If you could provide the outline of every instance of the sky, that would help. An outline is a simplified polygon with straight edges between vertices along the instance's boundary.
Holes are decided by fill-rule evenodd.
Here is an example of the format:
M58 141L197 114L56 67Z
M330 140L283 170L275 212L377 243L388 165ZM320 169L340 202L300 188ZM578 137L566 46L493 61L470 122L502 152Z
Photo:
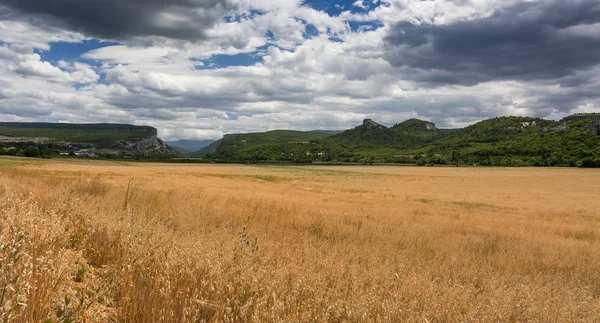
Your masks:
M155 126L163 139L218 139L227 133L251 132L284 129L304 130L325 129L340 130L354 127L367 117L389 126L413 117L431 121L444 128L462 127L492 117L515 115L558 119L576 112L600 112L600 1L594 0L173 0L0 0L0 121L20 121L91 123L105 122Z

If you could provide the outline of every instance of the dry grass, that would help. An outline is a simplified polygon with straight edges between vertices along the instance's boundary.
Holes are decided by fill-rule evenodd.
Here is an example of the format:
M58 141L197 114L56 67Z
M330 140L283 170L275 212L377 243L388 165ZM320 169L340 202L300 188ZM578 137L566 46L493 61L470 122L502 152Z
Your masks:
M122 164L99 162L48 162L24 166L20 160L0 159L0 322L99 322L320 321L445 322L449 321L540 322L600 322L600 172L592 170L560 169L488 169L356 167L271 167L192 165Z

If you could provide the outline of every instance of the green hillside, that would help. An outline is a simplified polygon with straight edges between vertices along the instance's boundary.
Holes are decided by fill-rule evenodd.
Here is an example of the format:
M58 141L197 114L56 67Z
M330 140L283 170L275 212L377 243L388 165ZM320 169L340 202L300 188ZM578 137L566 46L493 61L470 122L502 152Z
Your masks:
M169 145L171 148L180 154L184 155L189 155L191 153L190 151L183 148L171 145Z
M35 138L41 139L46 138L50 141L77 142L82 142L98 144L107 143L123 140L127 141L150 137L156 134L156 129L151 127L127 125L115 124L73 124L51 123L0 123L0 136L8 137Z
M201 149L191 153L191 157L198 158L203 158L207 156L207 155L214 154L217 150L223 140L224 139L220 139L220 140L215 141L209 145Z
M427 148L427 152L444 156L454 162L460 162L486 165L519 166L523 165L546 166L575 166L591 159L595 160L600 158L600 136L596 135L590 128L591 120L586 120L564 123L549 120L517 117L502 117L483 121L452 134L436 142L431 146Z
M329 138L324 142L330 146L337 146L348 154L361 154L367 156L382 156L401 153L406 150L425 146L438 139L446 135L445 131L437 129L434 124L424 121L416 119L411 119L389 128L385 127L367 119L362 125Z
M75 124L53 123L8 123L2 122L0 126L0 155L10 155L36 157L72 156L87 157L133 158L137 157L152 158L165 158L176 157L180 154L172 149L157 137L157 131L154 127L119 124Z
M600 137L594 131L594 121L586 119L559 122L537 118L519 117L501 117L483 121L465 128L448 130L436 128L434 124L423 120L411 119L388 128L368 119L361 125L341 133L334 134L328 133L284 131L227 136L212 146L206 156L216 161L239 162L322 162L448 164L508 166L600 166Z
M569 166L600 167L600 114L570 116L559 122L537 118L509 116L485 120L462 129L439 129L431 122L416 119L412 119L387 127L369 119L364 120L363 124L346 131L304 131L278 130L265 132L228 135L189 155L216 162L297 163L374 163L483 165L498 166ZM107 124L0 123L0 154L52 156L62 154L91 156L124 157L131 158L136 156L165 158L181 156L156 136L157 132L155 128L127 125Z
M299 157L305 154L306 147L314 146L317 141L338 133L337 131L303 131L281 130L275 130L266 132L227 135L222 139L215 142L207 147L193 153L192 157L205 157L222 159L234 161L244 161L248 160L259 161L271 160L292 161L299 161Z

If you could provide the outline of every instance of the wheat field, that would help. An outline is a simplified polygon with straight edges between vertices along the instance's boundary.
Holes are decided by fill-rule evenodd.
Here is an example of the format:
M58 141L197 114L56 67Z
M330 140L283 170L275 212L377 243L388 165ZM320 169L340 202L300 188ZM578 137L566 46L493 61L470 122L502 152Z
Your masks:
M200 165L151 164L95 161L37 161L1 158L0 171L0 322L11 322L399 322L600 322L600 171L579 169L305 166Z

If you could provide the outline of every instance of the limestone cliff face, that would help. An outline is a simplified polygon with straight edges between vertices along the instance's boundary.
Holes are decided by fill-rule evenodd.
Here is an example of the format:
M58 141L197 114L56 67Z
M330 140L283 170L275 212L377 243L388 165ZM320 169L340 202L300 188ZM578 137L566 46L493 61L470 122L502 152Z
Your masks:
M426 123L425 124L425 128L428 130L436 130L437 128L435 124L436 123L428 122Z
M579 113L581 114L577 114L566 117L560 121L561 124L565 124L569 121L589 120L593 120L593 124L588 128L591 130L597 135L600 135L600 113Z
M168 149L168 147L164 141L156 136L157 135L152 135L152 136L145 138L140 139L136 141L124 141L120 142L120 148L127 149L150 150L157 150Z
M153 128L150 136L132 141L120 141L115 143L114 148L121 151L118 153L129 155L158 156L158 155L165 156L177 156L178 154L175 150L170 147L161 139L157 136L157 130Z
M362 126L363 127L369 130L378 129L386 129L386 127L376 122L375 122L371 119L364 119Z
M45 149L52 150L54 154L93 157L99 156L124 157L130 158L135 157L167 158L180 156L180 154L166 144L163 140L159 138L157 129L149 126L139 126L123 124L65 124L43 123L0 123L1 126L13 129L21 136L13 136L11 131L8 138L5 133L0 135L0 148L11 148L22 151L31 146L36 146L41 150Z

